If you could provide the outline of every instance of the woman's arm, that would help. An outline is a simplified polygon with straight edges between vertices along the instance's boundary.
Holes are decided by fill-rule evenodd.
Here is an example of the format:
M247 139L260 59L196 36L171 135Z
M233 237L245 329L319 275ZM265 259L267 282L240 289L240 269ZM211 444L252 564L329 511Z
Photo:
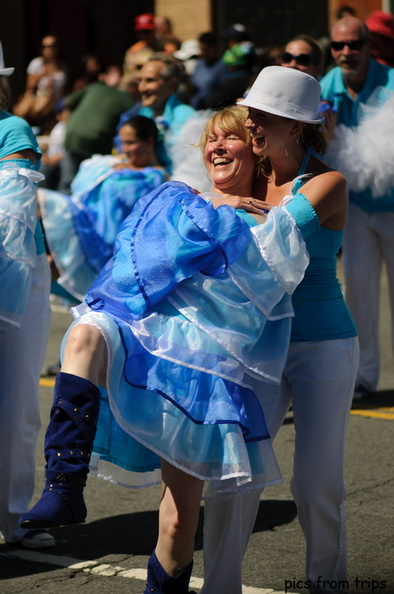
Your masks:
M326 171L314 176L303 185L300 191L307 199L310 203L315 211L321 225L336 230L342 230L346 224L348 204L348 193L346 180L344 176L337 171ZM253 215L259 223L263 221L266 215L273 206L267 202L253 197L246 197L226 195L212 197L211 202L215 209L222 205L229 205L236 209L242 209Z
M22 150L15 152L1 158L0 157L0 161L4 160L17 159L29 159L35 164L37 160L37 154L31 149L22 149Z
M300 191L308 200L315 211L321 225L334 230L342 230L346 224L348 205L348 198L347 183L345 177L340 173L336 171L328 171L315 176L303 185Z

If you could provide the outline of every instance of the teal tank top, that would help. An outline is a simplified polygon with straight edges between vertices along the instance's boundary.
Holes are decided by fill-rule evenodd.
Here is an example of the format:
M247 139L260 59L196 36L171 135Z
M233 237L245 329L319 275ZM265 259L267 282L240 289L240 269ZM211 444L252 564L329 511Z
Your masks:
M299 173L293 184L292 197L285 206L297 222L303 235L310 258L310 263L306 270L304 278L294 292L292 301L295 313L292 324L291 342L333 340L353 337L357 335L355 324L346 305L337 275L337 255L341 246L344 231L331 230L320 225L315 212L309 201L299 190L310 175L303 176L309 160L309 153L307 153Z

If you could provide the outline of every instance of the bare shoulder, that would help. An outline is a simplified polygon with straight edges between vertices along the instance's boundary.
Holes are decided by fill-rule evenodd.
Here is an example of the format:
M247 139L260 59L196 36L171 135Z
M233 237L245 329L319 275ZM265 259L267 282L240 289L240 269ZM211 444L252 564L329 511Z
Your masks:
M346 179L340 172L333 170L326 170L314 176L304 184L304 188L308 187L310 190L315 189L319 189L323 192L334 191L342 192L343 191L347 192L347 184Z
M313 173L313 177L306 181L300 190L310 202L315 209L319 217L321 223L333 229L338 230L343 228L346 220L348 201L347 183L345 178L341 173L330 168L318 159L315 160L319 163L313 163L308 172Z
M338 171L334 170L318 158L312 155L308 172L313 174L313 177L304 184L303 189L310 191L317 192L323 195L327 193L335 192L341 195L343 192L347 195L347 185L346 178Z

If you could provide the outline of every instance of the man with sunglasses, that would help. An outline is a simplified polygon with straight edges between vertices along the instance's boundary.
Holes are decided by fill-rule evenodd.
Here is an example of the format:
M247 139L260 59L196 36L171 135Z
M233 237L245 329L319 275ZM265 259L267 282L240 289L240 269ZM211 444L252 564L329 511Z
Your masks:
M358 329L360 344L360 364L354 398L359 399L376 391L379 377L379 292L382 262L386 263L391 299L390 303L392 324L394 319L394 188L387 183L384 195L376 195L374 179L380 172L373 170L363 185L359 174L357 190L349 179L349 214L343 242L343 260L345 276L346 300ZM337 125L344 125L337 129L336 142L344 137L342 130L350 129L355 137L365 114L365 104L375 103L375 109L368 108L369 115L383 109L384 103L389 110L388 99L394 95L394 69L379 63L371 58L369 29L360 19L349 16L336 22L331 33L331 52L337 66L327 73L321 81L322 99L333 101L337 114ZM378 131L374 130L374 140L377 151L385 151L385 133L381 133L381 143L376 137ZM363 134L360 149L366 154L372 140ZM392 118L394 114L390 112L387 117ZM391 332L394 337L394 325Z

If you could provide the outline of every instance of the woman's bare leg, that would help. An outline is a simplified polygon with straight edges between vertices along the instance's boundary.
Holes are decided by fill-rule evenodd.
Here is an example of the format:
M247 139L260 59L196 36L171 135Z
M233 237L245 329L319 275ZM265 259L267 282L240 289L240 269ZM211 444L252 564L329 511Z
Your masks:
M156 547L156 555L161 565L170 576L175 576L192 562L194 550L194 542L199 516L199 512L204 482L174 467L162 459L162 494L159 512L159 535Z

